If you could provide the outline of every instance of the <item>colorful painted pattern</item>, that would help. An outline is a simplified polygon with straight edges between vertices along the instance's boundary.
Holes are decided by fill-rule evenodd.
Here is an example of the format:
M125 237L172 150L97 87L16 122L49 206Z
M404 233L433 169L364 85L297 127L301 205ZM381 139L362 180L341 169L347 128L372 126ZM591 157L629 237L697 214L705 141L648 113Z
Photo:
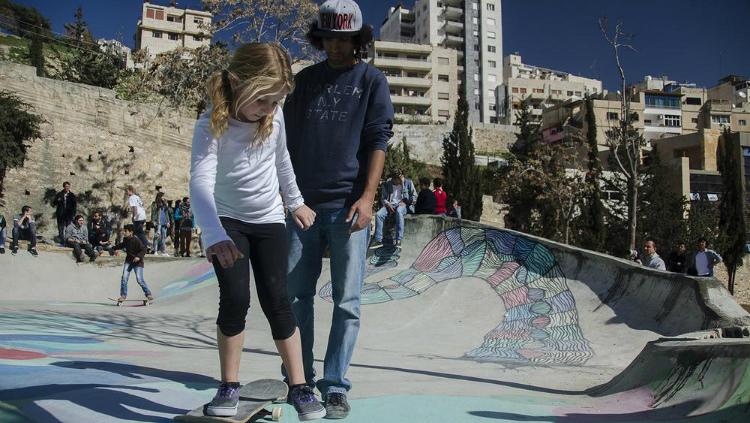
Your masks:
M504 318L497 327L485 335L482 345L466 353L466 357L479 360L501 361L506 360L542 364L559 364L582 365L594 355L580 328L575 300L567 285L567 281L555 258L548 249L539 243L501 230L456 227L438 234L423 250L411 267L385 280L364 284L362 292L362 304L373 304L409 298L422 293L438 283L464 277L476 277L486 280L502 299L506 312ZM330 300L330 284L321 289L320 296ZM372 258L368 268L373 265Z

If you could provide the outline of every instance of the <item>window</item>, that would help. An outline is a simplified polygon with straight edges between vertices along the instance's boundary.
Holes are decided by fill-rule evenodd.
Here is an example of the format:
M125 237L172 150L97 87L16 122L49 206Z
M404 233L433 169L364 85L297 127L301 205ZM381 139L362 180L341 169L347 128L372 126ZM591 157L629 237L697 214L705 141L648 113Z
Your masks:
M575 91L574 95L575 93L575 95L580 97L581 95L582 97L582 92L580 91Z
M449 75L439 74L438 77L438 81L445 82L450 82Z
M489 60L488 63L490 68L496 68L497 66L497 62L493 60Z
M449 100L450 98L449 93L438 92L438 99L441 100Z
M680 97L676 96L668 96L650 95L646 95L645 100L646 106L660 108L667 108L680 109Z
M491 39L495 39L496 37L496 33L491 31L488 31L487 33L487 37Z
M478 10L478 4L476 2L472 2L472 9L474 10Z
M474 51L480 51L480 45L478 44L474 44Z
M619 120L619 113L615 112L607 112L607 120Z
M162 32L160 31L152 31L152 37L155 38L162 38Z
M692 123L696 123L697 125L698 121L698 118L692 118L691 121Z
M644 125L651 125L652 123L653 122L649 119L644 119Z
M691 105L701 105L701 98L691 97L687 97L685 101L686 104Z
M562 95L562 91L560 90L551 90L551 93L554 95Z
M496 51L496 47L491 45L489 45L488 48L488 52L493 53L497 52Z
M445 57L439 57L438 60L438 64L443 65L449 65L450 63L450 62L449 58Z
M479 79L479 74L474 74L474 81L477 81L478 83Z
M498 110L497 109L497 108L496 104L492 103L490 103L489 106L489 110L494 111Z
M442 110L438 110L438 116L441 117L450 118L450 111L448 110L444 110L440 109Z
M497 79L496 75L492 74L489 74L488 77L488 81L491 82L496 82L497 80Z
M480 110L480 103L474 103L474 106L475 110Z
M711 115L711 121L712 123L725 124L729 124L730 122L730 116L726 115Z
M487 18L486 20L486 24L491 26L495 26L496 24L496 20L493 18Z
M543 94L544 93L544 89L542 88L534 88L533 91L533 93Z
M513 87L512 89L512 93L518 93L519 91L518 87Z
M527 93L527 89L525 88L520 88L520 92L521 94L525 94Z
M741 126L747 126L747 121L745 119L741 119L738 121L738 125Z
M680 115L665 115L664 119L665 123L665 126L670 127L680 127L681 125L681 119Z
M203 20L204 19L195 17L193 20L194 24L198 25L202 25L203 24Z
M479 95L479 89L477 88L476 87L473 91L474 95Z
M472 22L474 25L478 25L478 18L474 17L473 19L472 17Z
M491 3L489 3L486 5L486 9L489 11L495 11L495 5Z
M169 22L178 22L176 23L182 22L182 20L181 16L175 15L169 15L168 13L166 21L167 20Z
M179 38L178 34L174 33L167 33L168 37L169 40L173 40L174 41L179 40Z
M573 91L567 91L567 96L573 96L574 92L573 94Z
M494 97L495 95L495 91L491 89L489 90L487 90L487 96L490 97Z
M474 37L478 37L479 35L479 31L477 30L473 30L472 33Z
M147 8L146 13L146 17L152 19L163 20L164 18L164 11L159 9L151 8Z

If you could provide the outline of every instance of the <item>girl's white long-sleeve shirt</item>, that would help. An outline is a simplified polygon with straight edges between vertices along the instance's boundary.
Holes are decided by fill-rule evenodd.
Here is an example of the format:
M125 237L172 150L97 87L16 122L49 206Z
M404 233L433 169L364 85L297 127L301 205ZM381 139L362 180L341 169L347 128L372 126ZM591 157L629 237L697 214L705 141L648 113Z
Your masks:
M278 106L274 113L272 134L261 143L252 143L258 124L229 120L228 128L220 138L213 137L210 127L210 113L205 113L196 123L192 145L190 180L191 204L196 221L201 229L203 245L207 248L221 241L230 240L218 217L227 217L253 224L281 223L285 221L283 199L289 209L294 210L305 203L297 185L287 149L284 119L282 109Z

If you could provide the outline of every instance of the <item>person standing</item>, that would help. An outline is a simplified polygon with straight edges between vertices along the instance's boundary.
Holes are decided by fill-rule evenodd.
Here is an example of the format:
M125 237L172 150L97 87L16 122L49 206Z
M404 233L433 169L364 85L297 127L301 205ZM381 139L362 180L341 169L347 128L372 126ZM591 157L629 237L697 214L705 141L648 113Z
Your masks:
M191 257L190 253L191 251L192 238L194 226L194 221L189 197L183 197L180 208L180 215L181 221L179 229L180 246L179 255L182 257Z
M169 255L166 251L166 240L173 224L173 212L164 199L164 192L158 192L155 200L151 206L151 220L154 226L154 235L152 245L154 250L154 254Z
M671 252L667 260L667 270L672 272L681 273L687 273L687 259L688 261L686 246L685 242L679 241L677 244L677 249Z
M57 222L59 242L63 246L66 242L64 232L74 219L77 211L77 199L74 193L72 193L70 189L71 185L67 180L63 184L63 189L56 194L52 204L56 208L55 213Z
M312 23L307 38L314 48L325 52L326 60L301 70L295 77L296 88L287 98L284 107L289 152L300 189L307 203L317 214L311 229L304 231L292 224L287 225L289 237L289 257L288 278L289 294L301 334L305 378L308 384L317 386L325 401L327 418L345 418L350 410L346 395L353 385L346 377L360 328L360 292L363 282L372 208L383 168L387 143L392 136L394 111L386 78L379 70L360 59L372 39L372 28L363 25L360 7L353 0L328 0L320 6L317 19ZM314 301L324 251L329 248L334 305L322 378L316 381L313 352L314 334Z
M653 269L662 270L666 271L666 266L663 260L656 251L656 241L650 238L645 241L643 249L644 255L642 261L642 265Z
M134 229L134 234L142 243L148 251L148 242L144 227L146 220L146 213L143 202L139 195L137 195L135 189L132 185L128 185L126 189L128 197L128 206L132 217L132 221Z
M697 250L689 256L687 267L688 267L688 274L701 277L712 277L714 274L714 266L723 261L722 257L715 251L707 248L708 244L707 239L702 236L697 242Z
M295 226L307 230L315 219L315 213L306 206L297 186L287 150L283 114L278 102L294 87L288 56L281 46L274 44L251 43L239 46L226 69L209 77L207 90L213 107L196 122L192 147L190 193L194 200L194 211L207 247L206 255L213 265L219 284L219 311L216 323L221 382L215 396L206 408L206 415L231 416L237 412L239 400L239 369L244 340L245 321L250 301L250 264L254 273L258 299L269 323L275 344L285 366L290 369L288 401L293 404L301 421L323 418L325 410L304 378L299 331L290 304L286 286L287 250L284 203ZM189 217L183 214L183 228Z
M174 254L175 258L180 256L180 244L181 240L179 227L180 229L182 219L181 210L181 200L177 199L174 206L173 211L173 227L172 231L173 241Z

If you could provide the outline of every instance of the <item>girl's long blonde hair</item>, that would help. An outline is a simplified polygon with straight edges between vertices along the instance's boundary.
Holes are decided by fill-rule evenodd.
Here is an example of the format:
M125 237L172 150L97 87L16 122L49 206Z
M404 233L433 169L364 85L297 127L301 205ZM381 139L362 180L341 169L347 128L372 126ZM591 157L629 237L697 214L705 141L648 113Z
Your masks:
M258 99L261 94L265 95L292 91L294 84L289 57L283 48L279 44L256 43L249 43L241 46L235 51L226 70L219 71L210 76L207 83L207 93L213 107L210 118L210 124L213 135L218 138L227 130L229 117L237 118L238 110L245 105ZM262 117L251 143L261 142L269 137L273 130L273 114Z

